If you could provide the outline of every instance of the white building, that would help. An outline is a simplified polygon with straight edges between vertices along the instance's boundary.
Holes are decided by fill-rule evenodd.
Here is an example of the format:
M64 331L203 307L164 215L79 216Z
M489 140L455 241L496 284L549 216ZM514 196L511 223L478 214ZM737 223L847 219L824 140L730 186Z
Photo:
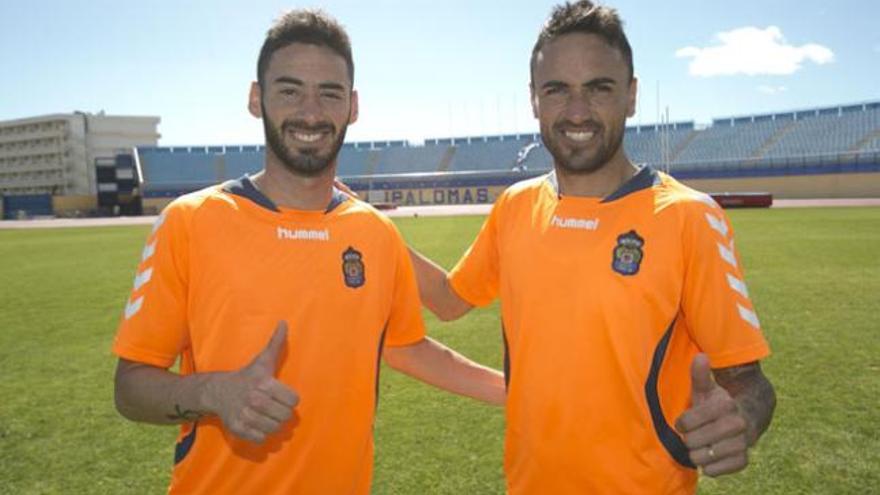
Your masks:
M4 121L0 121L0 195L37 194L50 194L54 196L96 195L94 163L97 158L112 158L120 151L130 151L133 146L157 145L160 134L156 131L161 118L149 116L115 116L76 112L71 114L56 114Z

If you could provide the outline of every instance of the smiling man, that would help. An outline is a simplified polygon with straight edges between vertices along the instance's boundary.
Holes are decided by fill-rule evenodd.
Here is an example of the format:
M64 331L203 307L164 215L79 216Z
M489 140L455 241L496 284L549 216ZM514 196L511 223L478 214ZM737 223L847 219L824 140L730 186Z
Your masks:
M260 53L257 76L250 93L249 110L264 121L267 148L264 169L253 177L247 176L178 198L160 216L149 237L112 351L119 356L116 378L116 405L121 414L134 421L182 425L175 453L170 493L367 494L370 488L373 451L373 418L378 398L379 361L382 355L392 367L446 390L501 405L505 396L502 374L474 363L425 336L417 288L408 254L395 225L367 205L333 189L338 154L348 126L356 121L358 112L351 49L347 34L335 20L320 11L291 11L271 27ZM179 374L168 370L179 359Z
M761 371L759 360L770 354L745 285L730 226L725 214L712 199L647 166L634 167L622 147L626 119L634 114L638 85L633 71L632 52L616 10L583 1L558 6L542 29L531 56L532 105L545 145L555 160L553 173L513 185L499 197L476 240L449 275L419 254L412 252L423 302L442 319L450 320L500 297L508 388L505 469L510 494L693 494L699 468L712 477L745 468L748 450L770 424L775 402L774 390Z

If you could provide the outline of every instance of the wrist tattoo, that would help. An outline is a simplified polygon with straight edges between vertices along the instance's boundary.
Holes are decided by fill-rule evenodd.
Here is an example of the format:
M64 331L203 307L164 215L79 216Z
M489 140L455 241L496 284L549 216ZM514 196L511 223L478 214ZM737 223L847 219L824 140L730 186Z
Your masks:
M748 364L713 370L716 382L725 389L737 403L748 425L747 438L749 445L753 445L770 424L776 403L775 392L771 384L763 374L758 362Z
M175 420L183 420L188 422L192 422L197 420L204 416L203 414L197 411L188 410L182 410L179 404L175 404L175 410L174 414L167 414L168 419Z

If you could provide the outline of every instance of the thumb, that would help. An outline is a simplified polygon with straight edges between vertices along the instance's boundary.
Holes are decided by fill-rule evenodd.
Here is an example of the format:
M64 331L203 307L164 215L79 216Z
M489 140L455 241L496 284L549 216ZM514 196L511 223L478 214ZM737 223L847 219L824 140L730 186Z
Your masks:
M704 353L699 353L694 357L691 367L692 391L692 401L694 405L699 404L706 400L709 394L716 386L712 378L712 374L708 357Z
M264 348L253 360L252 365L261 365L266 367L274 372L277 366L279 358L287 338L287 326L286 321L279 321L272 336Z

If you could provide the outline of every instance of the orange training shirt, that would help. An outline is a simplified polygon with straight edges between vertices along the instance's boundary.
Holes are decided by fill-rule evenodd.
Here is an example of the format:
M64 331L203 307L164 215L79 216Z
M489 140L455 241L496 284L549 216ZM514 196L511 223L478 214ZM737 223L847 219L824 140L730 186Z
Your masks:
M506 356L505 365L508 388L505 470L510 494L664 494L693 493L697 477L684 443L671 425L690 405L690 364L697 351L706 352L714 369L760 360L769 353L743 279L730 225L722 209L708 196L688 188L668 176L645 166L615 193L604 199L559 196L554 173L513 185L498 199L480 234L449 276L453 289L470 304L483 306L500 296Z
M366 204L336 192L328 211L301 211L278 208L245 177L180 197L162 213L150 234L112 351L120 357L168 369L179 356L181 373L237 370L249 363L265 347L279 320L286 320L290 331L276 376L301 396L292 419L261 445L239 439L224 430L218 417L207 417L181 427L169 493L366 494L370 491L373 456L373 418L377 400L379 363L383 345L397 346L415 343L425 336L419 297L408 251L394 225Z

